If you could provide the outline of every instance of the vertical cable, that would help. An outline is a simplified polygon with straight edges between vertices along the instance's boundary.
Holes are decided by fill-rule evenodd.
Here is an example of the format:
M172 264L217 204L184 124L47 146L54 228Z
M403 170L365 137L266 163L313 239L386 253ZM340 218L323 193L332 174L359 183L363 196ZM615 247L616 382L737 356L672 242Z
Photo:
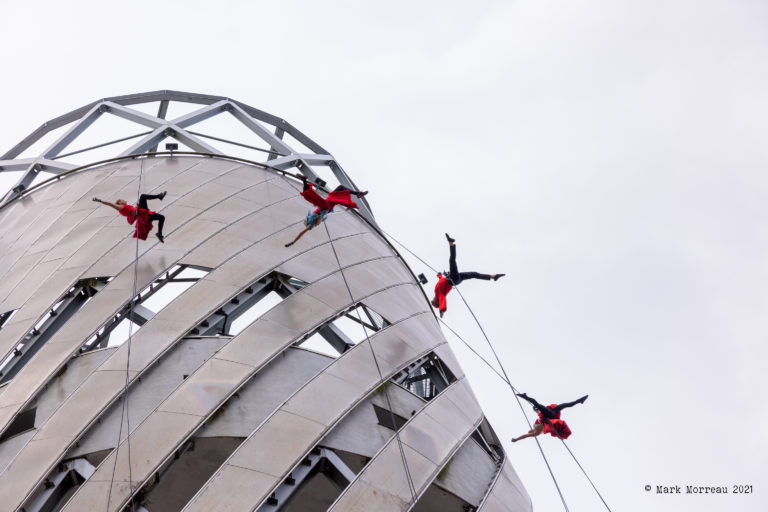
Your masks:
M412 498L411 505L415 504L417 495L410 472L399 431L399 428L395 418L388 390L388 381L384 383L384 378L373 347L366 329L363 324L363 328L379 377L379 381L382 382L383 388L394 429L406 478ZM350 288L343 270L332 238L326 223L324 222L324 226L340 272L351 301L354 306L355 300ZM362 325L362 319L358 309L356 307L356 313Z
M534 429L528 418L517 394L517 391L511 382L506 371L491 342L481 324L459 289L455 287L457 292L476 323L480 329L496 360L499 367L503 374L502 380L510 387L530 430ZM538 439L534 437L536 443L543 459L552 479L566 512L570 512L556 478ZM429 264L389 234L381 230L385 234L424 264L434 272L438 272Z
M127 353L125 375L125 380L123 394L123 404L122 408L119 432L115 452L115 460L113 465L106 509L108 512L111 499L112 490L117 463L120 449L124 418L126 423L126 436L129 480L129 494L131 500L130 505L133 511L133 490L130 441L130 423L128 402L129 394L129 373L132 335L133 329L133 313L137 295L139 248L138 226L139 218L139 201L141 194L141 185L143 173L143 158L140 161L140 171L138 185L135 235L136 235L134 266L133 289L133 293L130 304L130 310L128 318L128 326Z

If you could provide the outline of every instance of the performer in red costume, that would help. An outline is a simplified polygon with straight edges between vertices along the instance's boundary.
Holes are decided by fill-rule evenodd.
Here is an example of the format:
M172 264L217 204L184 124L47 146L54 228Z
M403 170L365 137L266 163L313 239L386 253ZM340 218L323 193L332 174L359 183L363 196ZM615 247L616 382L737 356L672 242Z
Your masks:
M537 402L536 400L523 393L517 395L532 404L534 411L538 414L539 418L535 423L533 429L526 434L512 439L512 442L516 442L525 438L538 436L543 433L551 435L560 439L566 439L572 434L566 422L560 419L560 411L565 408L571 407L577 404L583 404L588 397L588 394L574 401L560 404L552 404L546 407Z
M307 181L306 177L302 176L303 186L303 190L301 194L306 200L317 207L313 212L308 212L305 222L305 227L296 237L292 242L285 244L285 247L289 247L295 243L308 231L321 224L336 205L341 205L350 208L358 208L357 204L352 200L351 196L354 195L359 198L368 194L368 191L355 191L341 185L328 194L327 198L322 198Z
M133 234L133 238L138 238L145 241L153 226L152 221L158 221L158 230L156 235L160 242L164 244L164 237L162 233L165 219L163 215L148 209L147 200L154 199L158 199L162 201L167 192L163 192L155 195L141 194L137 206L129 205L124 199L117 199L114 204L94 197L93 201L109 206L117 210L119 214L125 216L128 223L132 225L136 222L136 227Z
M456 253L455 240L446 233L445 236L449 243L450 252L449 263L450 272L437 273L438 281L435 287L435 295L431 302L434 307L439 309L440 317L442 317L447 308L447 303L446 296L452 289L464 280L469 279L497 280L505 275L504 273L491 275L474 272L458 272L456 261Z

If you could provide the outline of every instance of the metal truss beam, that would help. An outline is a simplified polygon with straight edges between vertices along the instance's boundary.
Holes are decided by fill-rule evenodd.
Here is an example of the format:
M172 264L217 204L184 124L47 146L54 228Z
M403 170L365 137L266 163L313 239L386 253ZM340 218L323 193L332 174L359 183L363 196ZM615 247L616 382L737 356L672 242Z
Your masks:
M148 128L153 131L118 156L125 156L156 152L161 141L169 136L195 151L217 155L226 154L189 132L185 129L227 111L259 139L269 145L271 151L285 156L270 155L266 163L280 170L295 168L313 181L319 177L313 166L327 166L340 183L350 188L358 188L331 155L322 147L285 120L240 102L225 97L166 90L111 97L94 102L45 123L6 153L0 157L0 172L11 171L24 171L12 190L4 195L1 204L9 201L25 191L41 170L57 173L73 169L76 165L54 160L79 137L102 115L107 113ZM70 124L69 129L35 158L17 159L21 154L49 133ZM169 121L165 119L171 101L203 105L199 109ZM158 114L154 116L135 109L132 105L159 102ZM283 139L287 133L313 153L299 153ZM366 199L362 197L358 204L363 215L373 222L374 218ZM101 144L65 155L81 154L105 145Z
M57 472L47 479L43 490L35 497L33 501L22 509L27 512L44 512L53 510L56 504L61 498L65 494L73 487L88 479L95 471L95 467L83 458L79 458L66 462L62 462L57 468Z
M331 450L326 448L314 448L290 474L274 491L266 501L255 512L277 512L295 492L300 488L302 483L318 471L323 472L338 484L342 488L346 487L357 475Z

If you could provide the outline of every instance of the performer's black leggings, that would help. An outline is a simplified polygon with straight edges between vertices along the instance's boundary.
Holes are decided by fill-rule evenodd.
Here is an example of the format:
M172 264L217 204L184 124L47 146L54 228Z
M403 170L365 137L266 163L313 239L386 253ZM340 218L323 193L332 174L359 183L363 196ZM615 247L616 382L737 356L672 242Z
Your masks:
M161 194L154 195L146 194L141 194L139 200L139 208L149 210L147 200L156 199L161 199ZM148 216L149 220L158 222L158 234L162 236L163 229L165 218L162 214L155 213Z
M449 267L450 271L447 277L450 283L454 286L467 279L477 279L490 280L491 276L490 275L473 272L459 272L456 263L456 245L452 244L450 247Z
M545 419L546 420L555 420L558 412L565 408L568 408L578 404L582 403L586 396L578 399L574 401L558 404L555 408L551 409L548 407L541 404L534 399L525 395L518 395L536 407Z

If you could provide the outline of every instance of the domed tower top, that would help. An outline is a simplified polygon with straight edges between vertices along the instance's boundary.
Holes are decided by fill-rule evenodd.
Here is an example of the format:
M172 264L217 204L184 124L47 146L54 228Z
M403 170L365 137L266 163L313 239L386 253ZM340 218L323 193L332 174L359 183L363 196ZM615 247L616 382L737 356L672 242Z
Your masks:
M159 152L163 143L177 144L177 150L216 155L239 156L268 165L275 169L298 172L314 181L332 179L349 188L356 188L354 183L334 157L320 145L285 120L228 97L167 90L160 90L101 99L43 123L40 127L0 157L0 172L21 171L21 175L11 190L4 195L1 205L24 193L34 184L48 177L60 175L84 165L108 158ZM238 125L226 133L235 133L247 140L237 141L195 131L199 129L213 128L218 132L224 125L212 126L204 121L226 114ZM118 118L124 121L119 128L113 123L98 134L94 123L108 117ZM368 202L363 199L359 208L368 220L374 221ZM73 151L72 147L83 140L87 146ZM105 139L110 134L123 135ZM179 115L169 118L177 110Z

